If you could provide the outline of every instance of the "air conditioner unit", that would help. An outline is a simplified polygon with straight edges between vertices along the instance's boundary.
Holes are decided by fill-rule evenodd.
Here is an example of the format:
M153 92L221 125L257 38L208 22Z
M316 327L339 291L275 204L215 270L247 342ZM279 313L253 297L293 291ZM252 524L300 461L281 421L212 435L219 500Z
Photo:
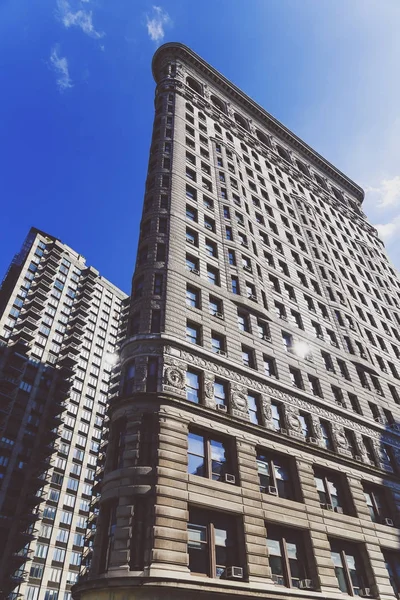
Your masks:
M223 404L217 404L216 406L217 410L221 411L222 412L227 412L227 406Z
M223 314L219 312L215 312L217 313L214 313L214 316L220 319L223 319Z
M361 588L359 591L359 596L362 597L369 597L371 596L371 592L370 588Z
M314 444L318 444L318 442L317 438L313 437L307 437L306 440L309 443Z
M256 296L254 294L250 294L248 297L248 299L254 301L256 300Z
M386 526L394 527L394 523L392 519L390 518L384 518L383 520L383 524L388 525Z
M226 356L226 351L219 349L217 349L216 354L218 354L222 356Z
M263 335L262 338L265 341L271 341L271 337L268 335Z
M325 337L321 334L317 334L316 338L317 337L319 339L323 340L324 338Z
M252 270L250 266L246 265L245 266L244 264L243 269L249 272L253 271Z
M305 579L299 581L299 589L313 589L313 583L311 579Z
M198 275L200 274L198 269L193 268L189 270L191 271L190 272L193 274Z
M277 496L278 495L278 491L276 487L272 486L268 486L266 489L266 493Z
M321 503L320 505L323 509L332 511L333 510L333 506L330 504L325 504Z
M384 424L384 420L380 417L376 417L374 418L375 422L376 422L380 424Z
M226 473L225 476L225 481L226 483L235 484L236 480L235 475L230 474Z
M187 243L194 245L194 243L195 243L193 239L189 238L186 238Z
M284 428L280 428L279 432L284 435L288 435L288 430Z
M243 579L243 568L241 567L235 566L231 566L226 568L226 578L229 579Z
M343 508L339 506L335 506L337 507L334 507L334 512L338 513L339 514L343 514Z

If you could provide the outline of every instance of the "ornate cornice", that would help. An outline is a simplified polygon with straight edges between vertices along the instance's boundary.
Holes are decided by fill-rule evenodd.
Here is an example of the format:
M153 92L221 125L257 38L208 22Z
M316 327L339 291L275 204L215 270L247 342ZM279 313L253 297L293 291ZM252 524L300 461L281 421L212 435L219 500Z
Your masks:
M261 124L283 141L287 142L290 146L307 158L309 162L324 172L333 179L361 202L364 198L364 190L309 146L226 78L188 47L180 43L172 42L163 45L154 53L152 64L152 73L157 84L163 77L160 67L170 54L195 68L222 90L248 113L253 115Z

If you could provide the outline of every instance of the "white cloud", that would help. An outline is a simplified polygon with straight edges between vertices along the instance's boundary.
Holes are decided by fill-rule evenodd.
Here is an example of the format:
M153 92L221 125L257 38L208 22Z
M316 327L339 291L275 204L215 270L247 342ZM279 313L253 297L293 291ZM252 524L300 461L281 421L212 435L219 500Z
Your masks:
M167 12L164 11L161 7L157 6L153 6L152 16L146 15L146 23L148 34L151 40L160 43L164 38L165 34L164 27L172 23L172 22Z
M387 223L374 225L377 230L379 235L385 242L389 242L393 240L395 236L400 235L400 215L396 215L392 220Z
M104 32L98 32L93 25L93 12L82 9L78 9L74 13L68 0L57 0L58 11L60 19L66 28L74 27L79 27L83 32L93 38L97 39L101 38L105 35ZM87 3L89 0L81 0Z
M73 84L69 74L68 61L66 57L60 57L57 46L56 46L51 50L50 61L50 66L57 76L56 82L58 87L61 92L73 87Z
M400 202L400 176L395 176L390 179L383 179L377 187L367 187L365 191L368 194L372 194L378 199L377 208L389 208L397 206Z

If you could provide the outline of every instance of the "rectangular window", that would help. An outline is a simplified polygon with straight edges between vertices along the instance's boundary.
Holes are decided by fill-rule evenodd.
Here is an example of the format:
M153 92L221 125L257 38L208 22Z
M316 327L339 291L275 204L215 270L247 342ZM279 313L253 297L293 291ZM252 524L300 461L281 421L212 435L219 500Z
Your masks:
M227 382L224 381L219 379L215 379L214 384L214 398L216 402L217 405L222 405L226 406L227 404L228 390L228 386Z
M200 344L201 342L201 326L198 325L189 321L187 321L186 330L186 341L187 341L193 344Z
M320 420L320 426L324 447L329 450L333 450L333 446L331 432L330 426L329 422L328 422L324 420Z
M377 486L372 486L364 482L363 487L364 494L370 515L372 522L379 523L387 524L386 520L392 521L391 517L392 515L388 508L388 504L384 489Z
M273 453L261 450L257 452L257 465L259 478L260 490L266 493L288 499L294 499L294 489L291 474L290 462L286 457Z
M368 586L364 566L361 560L359 549L357 545L348 543L338 539L330 539L331 553L331 557L334 567L339 589L343 592L354 596L367 595L371 594L363 592Z
M230 460L231 452L229 446L229 442L221 438L215 437L208 434L195 431L197 432L189 432L188 437L188 473L194 475L208 478L217 481L228 482L230 477L230 482L235 483L235 477L232 473L232 465Z
M248 411L250 422L256 424L260 424L259 397L253 393L249 392L247 395Z
M383 553L385 564L393 590L396 596L399 597L400 589L400 555L397 553L384 550Z
M200 290L198 290L198 289L188 285L187 287L186 294L186 302L187 306L189 306L193 308L200 308Z
M289 529L267 524L267 544L269 555L269 561L272 574L272 578L275 584L291 588L299 588L304 586L305 581L310 582L310 574L309 570L310 562L306 553L306 543L305 545L301 531ZM307 586L312 588L312 583Z
M186 396L187 400L196 403L200 403L200 374L195 371L188 370L186 373Z
M242 345L242 358L244 366L248 367L249 368L255 368L254 351L254 350L244 345Z
M314 478L319 497L320 503L322 508L326 508L331 510L335 509L344 509L345 505L343 486L339 473L334 473L330 471L315 469L314 472ZM343 512L340 510L336 511L339 512Z
M265 355L263 356L264 368L264 374L269 377L273 377L277 378L278 377L275 359L269 356Z
M221 512L214 512L192 508L189 512L188 537L189 571L194 574L215 578L227 577L227 567L240 566L239 556L238 523L236 519Z

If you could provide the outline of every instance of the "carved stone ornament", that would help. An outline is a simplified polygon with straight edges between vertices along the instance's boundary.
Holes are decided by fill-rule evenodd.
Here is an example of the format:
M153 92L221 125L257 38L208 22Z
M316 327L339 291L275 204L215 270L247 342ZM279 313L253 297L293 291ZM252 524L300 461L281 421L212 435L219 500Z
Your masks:
M300 432L301 430L301 424L297 415L293 413L289 413L286 417L287 423L288 428L296 432Z
M248 412L248 403L246 395L238 391L233 391L232 393L231 400L232 406L233 408L242 412Z
M184 371L175 367L168 367L165 371L165 379L167 384L179 389L183 389L185 386L185 375Z
M208 381L206 381L204 385L204 391L206 398L210 398L210 399L214 398L214 381L210 380Z
M398 435L387 432L383 433L361 423L350 420L345 416L331 410L327 403L323 406L315 404L309 399L295 396L261 381L217 363L212 362L206 358L193 354L182 349L180 359L172 358L171 353L168 357L168 352L172 352L172 347L163 347L166 354L165 362L169 364L173 361L184 372L188 364L196 366L211 374L228 379L235 390L241 388L255 390L266 396L278 399L288 406L311 413L313 428L313 436L322 441L322 435L319 424L320 417L334 424L351 429L355 432L367 435L378 443L387 443L400 449L400 440ZM268 399L264 399L263 406L266 422L272 417L266 412Z
M267 423L271 421L272 417L271 404L269 399L263 398L262 401L262 409L265 419Z

